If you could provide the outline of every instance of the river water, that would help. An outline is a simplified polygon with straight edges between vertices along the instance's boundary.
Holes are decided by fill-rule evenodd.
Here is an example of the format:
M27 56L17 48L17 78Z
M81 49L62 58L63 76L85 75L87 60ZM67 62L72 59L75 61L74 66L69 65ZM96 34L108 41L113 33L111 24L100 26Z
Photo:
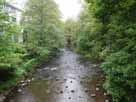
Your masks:
M23 87L22 87L16 91L12 92L12 94L3 102L108 102L109 98L104 91L101 84L103 84L104 79L104 75L101 73L103 73L99 67L99 64L93 63L89 61L81 59L79 55L72 51L68 49L61 49L59 57L55 58L44 67L40 68L39 67L34 75L33 74L32 81L27 86Z

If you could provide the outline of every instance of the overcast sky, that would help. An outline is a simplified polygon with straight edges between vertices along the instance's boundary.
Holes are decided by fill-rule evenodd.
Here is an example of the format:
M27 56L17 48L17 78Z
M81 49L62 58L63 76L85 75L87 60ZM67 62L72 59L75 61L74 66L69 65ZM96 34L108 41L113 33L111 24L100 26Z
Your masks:
M63 20L70 19L68 18L77 19L78 16L80 12L82 7L82 2L81 4L80 0L55 0L56 4L57 3L62 14L63 15L61 15ZM22 8L24 4L24 2L27 0L13 0L15 1L17 6L20 8Z
M55 0L55 1L59 6L59 8L62 14L62 19L65 20L71 18L76 19L78 16L81 10L82 6L81 2L79 1L81 0Z

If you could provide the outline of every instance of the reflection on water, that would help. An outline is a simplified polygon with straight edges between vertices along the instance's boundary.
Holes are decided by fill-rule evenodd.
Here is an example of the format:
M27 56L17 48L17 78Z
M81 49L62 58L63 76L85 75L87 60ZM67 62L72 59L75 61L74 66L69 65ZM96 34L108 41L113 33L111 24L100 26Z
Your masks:
M66 49L62 49L64 50L61 50L61 54L59 58L54 59L49 65L44 68L38 69L37 70L36 74L33 76L35 80L30 83L27 87L23 88L21 92L17 93L13 96L6 100L5 102L104 102L107 97L103 95L103 91L99 91L102 93L97 95L100 96L97 98L91 97L91 94L97 94L96 90L95 92L97 82L100 82L100 85L102 82L103 81L94 79L94 77L99 76L97 79L100 79L100 76L101 70L92 64L87 62L83 62L78 59L80 59L78 55L75 53Z

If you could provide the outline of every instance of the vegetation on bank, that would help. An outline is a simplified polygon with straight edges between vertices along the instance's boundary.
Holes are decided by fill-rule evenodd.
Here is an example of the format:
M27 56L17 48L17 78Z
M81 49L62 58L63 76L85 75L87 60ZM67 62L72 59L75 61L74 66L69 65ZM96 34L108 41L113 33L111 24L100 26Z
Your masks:
M79 28L76 33L76 42L77 50L83 54L87 57L89 57L102 60L103 62L101 66L106 74L106 81L104 85L105 89L107 90L108 94L112 95L113 99L114 102L134 102L136 99L136 46L136 0L86 0L85 8L84 9L80 16L80 18L78 22Z
M104 87L107 91L113 98L113 102L134 102L136 99L136 44L136 0L85 0L84 9L81 13L79 20L75 21L70 19L63 23L60 20L60 13L57 6L53 0L28 0L27 4L26 4L22 19L21 24L19 25L9 20L10 17L2 9L5 2L4 0L0 0L0 91L5 90L12 86L14 86L21 77L29 71L32 70L34 66L48 59L50 55L54 54L58 48L62 47L64 43L64 33L65 31L65 36L69 46L69 44L74 46L78 52L82 53L86 57L94 59L98 59L102 61L101 67L104 71L106 75L106 81ZM18 42L18 38L22 35L23 42ZM21 33L22 29L24 31Z
M10 21L10 17L3 9L5 2L4 0L0 0L0 92L8 89L15 85L26 73L34 68L34 66L47 60L51 57L49 56L53 54L57 51L57 49L63 46L63 35L60 18L59 15L59 11L57 6L53 0L45 0L47 1L39 0L30 0L27 2L25 10L23 14L22 20L20 25L16 24L16 22ZM19 42L18 39L22 36L23 42ZM23 33L20 32L23 30Z

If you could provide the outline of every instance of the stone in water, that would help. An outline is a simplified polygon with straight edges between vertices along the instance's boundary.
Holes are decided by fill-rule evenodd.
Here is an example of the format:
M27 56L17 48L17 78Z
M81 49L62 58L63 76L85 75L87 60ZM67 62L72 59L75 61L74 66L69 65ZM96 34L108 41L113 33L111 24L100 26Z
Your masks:
M91 94L91 97L95 97L97 95L95 94Z
M76 91L72 90L70 91L73 93Z
M106 98L105 102L109 102L108 98L107 100Z
M96 91L99 91L101 89L97 88L96 87Z

